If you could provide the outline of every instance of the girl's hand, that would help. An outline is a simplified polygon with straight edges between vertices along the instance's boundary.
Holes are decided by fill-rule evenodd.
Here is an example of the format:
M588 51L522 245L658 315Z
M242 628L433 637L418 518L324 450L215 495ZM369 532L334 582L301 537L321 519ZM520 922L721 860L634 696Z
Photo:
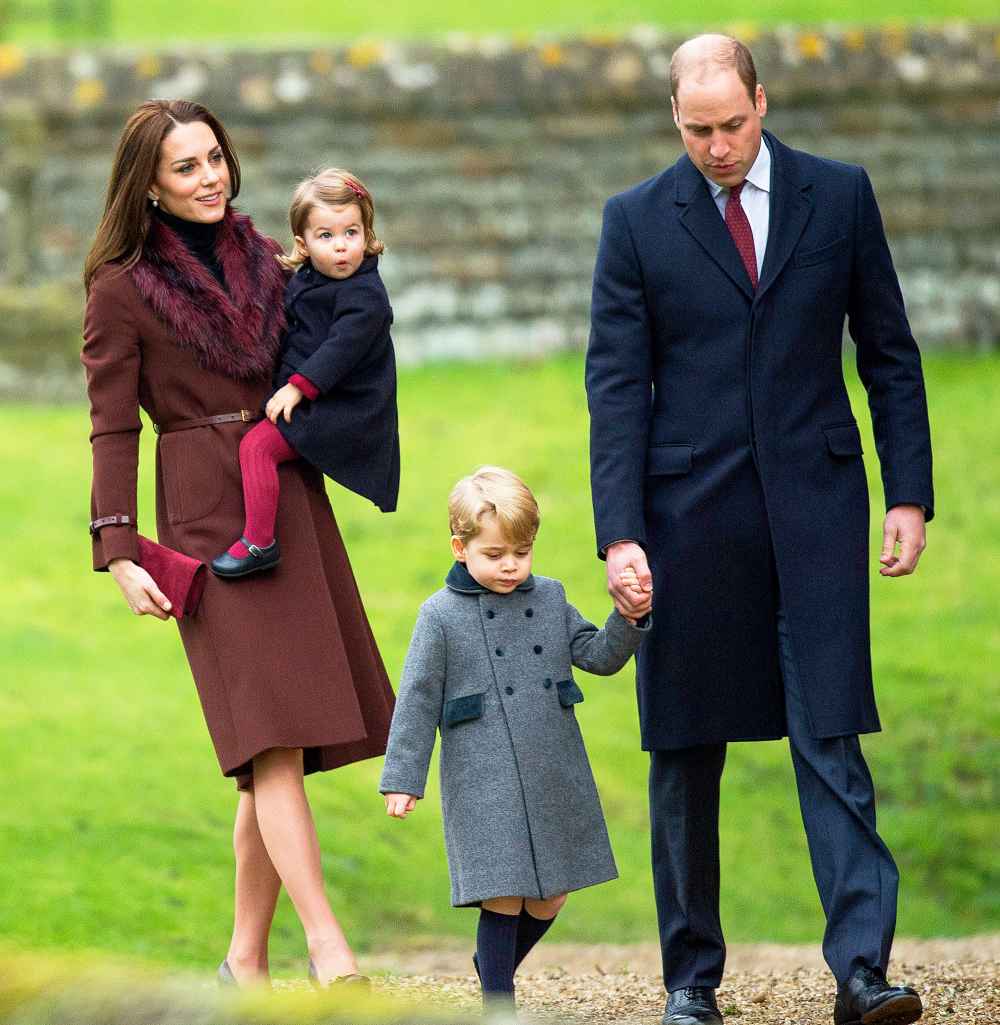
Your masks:
M170 601L159 589L147 571L128 558L118 558L111 561L108 568L123 594L133 613L137 615L152 615L161 620L167 620L172 606Z
M415 796L406 794L392 793L388 793L384 795L387 814L392 817L405 818L407 814L414 809L417 799Z
M301 401L303 397L303 392L293 384L289 383L278 390L268 401L265 408L266 415L272 423L276 423L279 415L283 415L286 422L290 422L292 411Z

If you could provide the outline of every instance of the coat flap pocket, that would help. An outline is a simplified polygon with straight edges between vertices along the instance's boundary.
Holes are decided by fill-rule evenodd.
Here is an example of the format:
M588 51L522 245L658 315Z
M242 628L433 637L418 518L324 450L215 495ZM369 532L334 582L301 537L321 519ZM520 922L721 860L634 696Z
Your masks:
M560 704L565 707L569 707L584 700L584 695L573 679L568 679L561 681L557 681L557 691Z
M461 696L447 701L444 706L443 719L444 726L453 726L465 721L476 719L482 716L484 693L476 693Z
M823 427L829 449L832 454L839 456L859 456L863 454L862 444L859 429L856 423L844 423Z
M692 467L694 445L682 444L654 445L647 450L645 471L647 475L681 475L689 473Z
M833 259L844 249L847 243L847 237L841 237L825 245L796 253L792 265L799 267L809 266L824 263Z

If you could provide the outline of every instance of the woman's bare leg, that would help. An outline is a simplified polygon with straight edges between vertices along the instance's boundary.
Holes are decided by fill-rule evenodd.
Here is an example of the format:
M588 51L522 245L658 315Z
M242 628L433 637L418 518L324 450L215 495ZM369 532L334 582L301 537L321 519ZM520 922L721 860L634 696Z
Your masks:
M281 883L264 846L257 822L254 795L242 790L239 797L233 837L236 866L234 926L227 958L230 969L238 982L265 981L269 978L268 938Z
M271 862L294 905L305 932L309 953L321 981L358 972L355 957L328 902L322 874L319 842L304 787L301 749L273 748L255 757L253 763L255 809L261 836Z

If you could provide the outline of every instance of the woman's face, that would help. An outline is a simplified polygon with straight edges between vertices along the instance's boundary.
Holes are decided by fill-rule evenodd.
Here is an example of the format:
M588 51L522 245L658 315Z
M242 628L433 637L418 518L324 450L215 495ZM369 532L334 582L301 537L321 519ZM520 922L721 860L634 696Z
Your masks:
M230 173L214 132L206 123L200 121L178 125L162 140L155 178L149 189L149 196L158 200L161 208L167 212L185 220L204 223L213 223L222 219L231 190Z

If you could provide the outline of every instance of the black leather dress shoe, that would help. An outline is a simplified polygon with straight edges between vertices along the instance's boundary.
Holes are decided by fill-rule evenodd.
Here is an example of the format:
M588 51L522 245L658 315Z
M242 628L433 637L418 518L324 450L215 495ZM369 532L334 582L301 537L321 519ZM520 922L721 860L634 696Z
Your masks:
M239 539L247 547L249 554L241 558L230 555L228 551L212 560L210 567L215 575L225 578L237 578L272 568L280 563L280 552L277 540L273 541L269 546L261 547L251 543L244 536Z
M882 970L865 967L857 969L837 994L834 1011L834 1025L909 1025L921 1017L923 1009L921 1001L916 991L909 987L889 986Z
M715 990L708 987L687 987L670 992L661 1025L723 1025L723 1019L716 1002Z

